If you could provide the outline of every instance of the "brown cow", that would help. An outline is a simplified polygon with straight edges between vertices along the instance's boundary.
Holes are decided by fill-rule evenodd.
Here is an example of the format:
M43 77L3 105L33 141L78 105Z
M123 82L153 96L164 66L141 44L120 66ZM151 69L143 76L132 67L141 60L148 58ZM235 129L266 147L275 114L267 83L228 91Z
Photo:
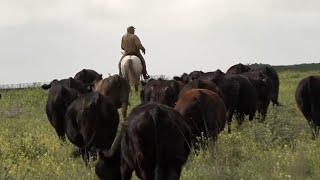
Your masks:
M180 90L179 97L179 98L186 92L192 89L207 89L212 91L218 94L222 97L223 95L220 91L217 85L213 82L206 80L198 79L196 79L194 80L183 86L184 87Z
M107 96L111 97L116 108L122 108L122 112L123 118L126 118L127 114L127 108L129 104L129 98L130 88L129 83L125 79L118 75L112 75L114 76L109 76L109 77L94 83L93 91L95 91L99 92L104 95Z
M297 87L295 95L295 97L298 107L305 117L310 125L314 130L313 134L315 138L319 135L320 123L320 76L310 76L301 80Z
M196 136L200 137L203 132L206 137L210 137L216 139L219 133L224 129L226 122L226 117L227 111L222 99L215 93L209 90L205 89L191 89L183 94L179 99L174 109L181 113L184 119L191 129L194 136L193 138L194 140Z
M142 103L147 102L154 102L163 104L167 105L171 107L174 107L176 100L177 102L179 91L180 91L180 87L179 83L174 80L169 80L157 79L159 80L154 80L150 81L145 85L144 86L140 93L140 98Z

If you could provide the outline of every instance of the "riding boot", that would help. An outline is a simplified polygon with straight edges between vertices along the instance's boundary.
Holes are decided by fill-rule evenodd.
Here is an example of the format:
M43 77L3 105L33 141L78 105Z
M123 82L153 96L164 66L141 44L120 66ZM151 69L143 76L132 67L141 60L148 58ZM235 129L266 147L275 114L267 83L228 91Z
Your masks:
M149 79L150 77L147 72L146 68L146 64L144 58L143 57L140 53L138 54L137 55L141 61L142 65L142 72L144 79Z

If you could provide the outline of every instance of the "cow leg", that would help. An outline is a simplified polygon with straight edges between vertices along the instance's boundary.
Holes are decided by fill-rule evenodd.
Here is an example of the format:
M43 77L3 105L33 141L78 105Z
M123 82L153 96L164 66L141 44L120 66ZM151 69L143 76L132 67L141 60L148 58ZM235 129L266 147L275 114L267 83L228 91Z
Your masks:
M154 172L149 168L151 167L144 167L140 170L141 172L141 179L144 180L150 180L154 178Z
M268 100L264 102L262 106L260 111L262 116L261 118L262 122L264 122L266 118L267 113L269 104L270 104L270 100Z
M49 120L52 125L54 128L60 140L62 140L64 142L66 141L65 134L65 130L63 121L61 121L61 118L55 117L53 117L53 118Z
M261 113L261 118L260 118L262 122L264 122L266 118L267 110L266 108L265 108L261 110L260 115Z
M81 154L82 156L81 149L77 148L75 149L73 149L71 153L71 156L74 158L76 158L80 156Z
M135 83L134 86L136 92L138 92L139 89L138 88L139 84L137 83Z
M93 161L97 160L97 151L95 147L96 146L92 146L89 151L88 153L90 158L91 157Z
M88 166L88 160L89 162L88 158L89 159L88 153L86 149L87 148L81 148L81 152L82 158L86 166Z
M233 110L229 110L227 113L227 119L228 129L228 133L231 133L231 127L232 119L234 111Z
M273 98L271 101L272 101L273 106L280 106L280 103L277 101L278 100Z
M142 180L149 180L154 178L154 166L147 161L141 153L137 153L136 157L135 168L136 166L135 171L138 172L139 176Z
M127 163L122 159L121 160L121 164L120 168L122 180L131 180L132 175L133 171L133 169L129 167Z
M237 116L238 128L243 124L244 120L244 114L238 114ZM250 118L249 117L249 119L250 119ZM252 119L251 118L251 120L252 120Z
M308 119L307 118L308 122L309 126L310 126L312 135L312 139L315 140L316 139L315 128L314 124L313 124L312 120Z
M254 117L254 113L251 113L249 116L249 121L251 122L252 121ZM241 121L243 122L244 120ZM243 119L245 118L241 118Z
M319 126L318 126L314 124L313 123L314 129L314 136L313 134L314 138L314 139L318 138L319 134Z
M64 128L60 127L56 127L58 128L55 128L57 134L59 138L62 142L66 142L66 140Z
M121 107L122 111L123 118L124 120L127 116L127 110L128 104L127 103L123 103L122 105L122 109Z

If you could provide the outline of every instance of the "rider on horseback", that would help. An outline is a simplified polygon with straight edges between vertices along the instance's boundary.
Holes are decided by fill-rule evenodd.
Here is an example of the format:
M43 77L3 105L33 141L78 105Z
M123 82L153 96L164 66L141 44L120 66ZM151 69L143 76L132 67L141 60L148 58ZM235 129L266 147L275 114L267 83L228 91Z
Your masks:
M124 57L128 55L134 55L138 57L141 61L142 65L142 72L144 79L148 79L150 78L148 74L147 74L145 61L141 53L140 54L140 49L145 55L145 49L141 43L141 42L137 35L133 34L135 33L135 29L133 26L129 26L127 29L127 33L124 35L123 35L121 43L121 47L124 51L124 53L120 60L119 65L119 72L120 76L122 76L121 69L121 62Z

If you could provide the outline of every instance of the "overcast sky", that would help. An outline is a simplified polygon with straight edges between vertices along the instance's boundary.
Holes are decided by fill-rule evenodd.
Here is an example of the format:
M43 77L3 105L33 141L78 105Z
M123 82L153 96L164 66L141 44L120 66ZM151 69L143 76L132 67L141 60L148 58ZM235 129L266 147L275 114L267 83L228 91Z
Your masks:
M146 49L146 55L147 67L150 74L164 74L169 76L176 75L195 70L212 71L218 68L225 70L230 66L236 63L266 63L275 65L319 62L320 48L320 0L314 0L303 1L299 0L163 0L159 1L141 0L0 0L0 84L31 82L43 82L69 77L84 68L94 69L105 75L118 73L117 64L120 57L120 41L128 25L134 25L137 33Z

